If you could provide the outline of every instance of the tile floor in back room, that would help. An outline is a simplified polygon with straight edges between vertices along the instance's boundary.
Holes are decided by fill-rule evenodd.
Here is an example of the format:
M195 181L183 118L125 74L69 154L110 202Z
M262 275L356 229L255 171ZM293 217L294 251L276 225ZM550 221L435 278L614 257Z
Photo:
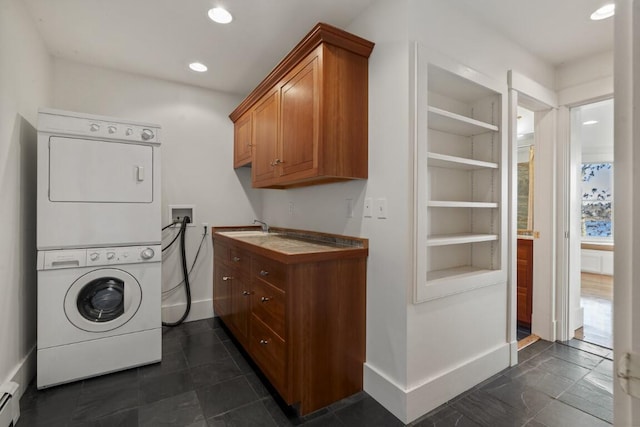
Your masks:
M39 391L31 383L20 401L21 417L16 427L41 426L94 426L98 427L163 426L213 427L234 426L364 426L371 427L403 426L400 422L364 391L300 419L280 404L263 382L255 366L248 362L216 318L188 323L163 331L163 361L159 364L137 368ZM573 340L565 344L539 341L519 351L519 364L499 373L414 422L411 426L563 426L605 426L612 422L612 373L611 350Z

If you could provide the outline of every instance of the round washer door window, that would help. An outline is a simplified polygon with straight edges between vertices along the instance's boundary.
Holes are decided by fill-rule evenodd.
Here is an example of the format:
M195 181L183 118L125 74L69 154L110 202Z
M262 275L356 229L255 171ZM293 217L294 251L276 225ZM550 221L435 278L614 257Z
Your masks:
M106 332L120 327L129 321L136 313L141 304L142 294L139 282L131 275L123 270L107 268L92 271L80 277L71 285L65 297L65 313L70 322L80 329L91 332Z

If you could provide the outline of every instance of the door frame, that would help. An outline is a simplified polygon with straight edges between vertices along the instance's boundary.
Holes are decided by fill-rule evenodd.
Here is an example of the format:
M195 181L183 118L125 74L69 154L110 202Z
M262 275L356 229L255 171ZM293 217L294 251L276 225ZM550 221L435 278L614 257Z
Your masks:
M638 196L634 190L640 188L640 174L634 165L640 163L640 150L635 149L634 141L640 138L640 129L636 123L640 123L640 80L637 76L637 70L640 65L640 38L640 0L617 0L616 5L615 23L614 86L614 165L614 187L617 195L614 220L617 225L614 229L614 240L617 249L614 258L614 369L617 373L619 363L627 354L640 353L640 266L637 261L640 254L640 242L637 225L640 217ZM640 425L640 406L637 398L633 398L622 389L620 381L614 376L614 425Z
M508 190L509 208L508 222L509 236L508 248L509 280L509 290L508 294L509 302L509 329L507 335L511 350L511 366L517 364L517 254L517 182L515 178L517 174L517 108L519 104L534 111L551 110L553 122L545 126L551 130L555 128L555 110L557 106L557 97L554 91L548 89L525 76L513 70L508 70L509 105L509 134L508 138L509 154L509 186ZM553 277L549 284L543 286L536 283L534 273L533 298L532 333L548 340L555 340L555 301L554 294L555 286ZM551 245L555 245L555 226L554 221L550 221L541 231L549 239ZM553 275L555 260L553 256L549 258L551 273ZM555 147L555 133L551 131L551 147ZM555 153L551 152L551 157L555 159ZM536 251L534 242L534 261ZM534 314L537 307L538 315ZM541 163L536 161L536 166ZM551 200L552 206L555 201ZM553 169L555 172L555 161Z

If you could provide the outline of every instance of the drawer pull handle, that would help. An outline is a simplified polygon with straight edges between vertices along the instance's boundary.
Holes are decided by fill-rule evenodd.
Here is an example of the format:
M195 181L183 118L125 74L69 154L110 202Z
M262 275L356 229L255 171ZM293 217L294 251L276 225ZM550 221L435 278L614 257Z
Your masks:
M258 342L262 345L266 345L270 342L269 341L265 339L262 339Z
M243 290L242 294L245 296L247 296L251 294L251 292L246 290Z
M239 262L240 260L240 258L236 256L234 256L233 259L234 262Z
M227 281L232 280L232 277L230 276L223 276L222 279L223 281Z
M261 297L261 302L266 302L270 301L270 298L268 297L263 297L265 296Z
M268 276L269 274L269 272L265 270L261 270L259 274L264 277L264 276Z

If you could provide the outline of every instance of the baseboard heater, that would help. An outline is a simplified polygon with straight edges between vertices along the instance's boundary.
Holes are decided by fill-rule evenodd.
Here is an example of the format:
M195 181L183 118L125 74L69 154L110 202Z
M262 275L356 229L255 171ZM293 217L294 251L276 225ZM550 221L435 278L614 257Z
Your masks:
M19 416L19 402L14 396L19 386L13 382L9 382L0 386L0 427L12 427L17 423Z

